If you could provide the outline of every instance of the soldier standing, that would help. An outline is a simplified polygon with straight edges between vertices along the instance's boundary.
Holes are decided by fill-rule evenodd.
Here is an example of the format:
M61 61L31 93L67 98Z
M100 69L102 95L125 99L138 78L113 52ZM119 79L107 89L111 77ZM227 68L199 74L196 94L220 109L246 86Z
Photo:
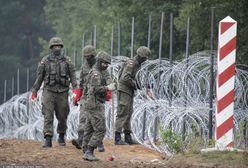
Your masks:
M82 66L80 76L80 88L83 92L87 92L86 86L87 80L87 75L88 75L90 70L92 69L94 64L95 64L96 60L95 55L96 57L96 52L95 48L91 45L88 45L83 48L83 57L84 57L86 61L85 62ZM84 107L84 103L86 99L86 96L82 95L81 99L80 100L80 111L79 118L78 135L78 139L74 139L73 138L72 143L77 149L81 149L82 148L82 144L84 133L84 128L86 120L85 112ZM106 82L106 84L110 84L112 81L111 77L107 70L106 70L102 72L105 80ZM98 146L98 150L99 152L103 152L105 151L103 143L100 143ZM77 104L77 101L74 103Z
M78 90L77 85L75 73L75 68L70 59L70 58L66 56L62 53L62 49L64 45L60 37L54 37L50 39L49 46L50 54L42 59L38 66L37 73L37 77L35 82L32 88L32 95L31 97L32 101L35 101L37 97L37 93L41 86L42 82L44 82L42 97L42 113L44 116L44 126L43 130L45 141L43 148L52 147L53 127L54 113L58 121L57 132L59 135L58 142L60 146L65 146L65 136L67 128L67 117L69 113L68 93L70 82L74 90L74 92Z
M132 144L131 131L131 126L130 122L133 111L133 103L134 93L137 88L135 77L137 72L140 68L142 63L147 60L151 53L150 49L144 46L142 46L137 49L137 55L133 58L135 59L128 59L123 65L121 69L119 74L118 87L117 94L118 100L117 113L115 125L115 144L117 145ZM121 136L122 131L124 132L125 138L125 142L122 141Z
M87 87L85 93L86 99L84 105L85 112L86 116L86 123L84 129L83 148L85 153L83 159L91 161L95 161L100 160L94 156L94 150L102 141L105 135L106 130L105 117L104 108L105 110L104 104L106 100L107 92L111 91L116 89L116 83L111 83L108 85L106 85L103 72L108 68L108 66L111 62L111 58L109 54L105 52L100 52L97 56L95 65L89 73L87 77Z

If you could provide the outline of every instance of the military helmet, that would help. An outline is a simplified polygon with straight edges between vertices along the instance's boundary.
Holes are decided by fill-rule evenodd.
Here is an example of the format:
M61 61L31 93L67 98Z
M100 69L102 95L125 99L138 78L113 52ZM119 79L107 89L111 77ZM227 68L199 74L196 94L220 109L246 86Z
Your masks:
M148 58L151 54L151 52L149 48L144 46L142 46L138 48L136 52L137 54L138 55L142 57L144 57Z
M97 60L99 61L103 61L109 64L111 63L111 58L110 54L109 54L106 52L102 51L98 53L96 57Z
M84 47L83 50L83 56L90 56L91 55L96 56L96 52L95 48L91 45L88 45Z
M50 39L49 43L49 47L51 50L52 46L58 45L62 47L64 46L62 39L59 37L54 37Z

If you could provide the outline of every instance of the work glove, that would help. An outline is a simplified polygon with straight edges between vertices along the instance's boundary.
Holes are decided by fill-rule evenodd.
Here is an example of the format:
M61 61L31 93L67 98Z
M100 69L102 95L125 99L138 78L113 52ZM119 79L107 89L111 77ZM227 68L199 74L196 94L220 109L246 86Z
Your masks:
M78 106L78 102L83 94L81 89L73 89L73 104L76 106Z
M31 97L31 101L36 101L37 97L37 92L33 91Z
M114 83L109 83L111 84L107 85L107 89L110 91L116 90L117 89L116 84L117 83L112 82Z
M112 97L112 91L108 90L106 96L106 101L109 101Z

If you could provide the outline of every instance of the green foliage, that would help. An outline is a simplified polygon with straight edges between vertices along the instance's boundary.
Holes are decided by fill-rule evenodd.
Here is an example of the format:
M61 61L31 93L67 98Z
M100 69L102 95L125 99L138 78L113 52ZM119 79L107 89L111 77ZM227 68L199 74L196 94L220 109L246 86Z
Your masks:
M12 78L15 77L16 82L16 74L18 67L20 70L20 93L26 91L26 70L28 67L32 69L37 66L37 59L42 49L38 41L39 36L46 40L52 33L49 23L47 22L43 8L45 4L45 0L34 1L26 0L20 0L10 1L0 0L0 16L1 20L0 25L0 44L1 48L0 53L0 59L1 65L0 70L1 74L0 79L0 95L3 95L3 87L4 80L7 80L7 98L11 98L11 86ZM30 71L30 86L33 81L35 71Z
M117 55L117 35L118 22L121 26L121 55L130 56L131 52L131 27L132 17L135 17L135 26L134 51L141 45L147 45L148 27L148 16L151 15L152 19L151 42L151 47L153 59L158 58L160 29L161 12L164 12L163 38L162 45L162 58L169 58L169 33L170 15L172 12L174 17L173 48L173 60L182 59L185 52L186 28L187 18L191 16L191 23L190 54L203 50L208 50L210 47L210 27L211 7L215 7L214 49L217 49L217 44L218 22L225 17L229 15L238 22L237 51L237 63L248 64L248 60L246 57L248 53L248 14L247 9L248 5L248 1L244 0L235 1L227 0L220 3L218 0L150 0L124 0L120 1L112 0L44 0L37 1L23 0L8 1L4 0L0 0L1 5L0 10L0 15L1 19L0 26L0 47L1 45L0 57L11 57L13 62L17 62L7 74L0 77L1 84L5 79L15 74L17 68L25 69L27 67L35 68L39 59L49 52L48 45L49 39L53 36L60 36L63 40L70 56L73 55L72 51L76 49L80 56L82 47L83 33L85 36L85 45L92 44L94 25L97 27L97 49L105 50L110 53L110 45L112 26L114 26L114 55ZM7 72L1 66L0 72ZM25 87L24 80L20 84ZM36 72L33 71L31 77Z
M190 15L192 21L191 26L191 53L195 53L195 52L203 50L210 49L210 25L211 11L211 7L215 7L215 15L214 38L214 49L217 50L218 30L218 22L225 18L227 16L229 16L236 20L238 24L237 35L237 63L248 64L248 61L245 56L248 54L248 47L247 49L248 41L247 39L248 35L248 13L246 12L248 4L248 1L244 0L236 1L227 0L220 3L220 1L216 0L211 0L207 1L203 0L188 0L183 3L180 7L181 7L179 11L179 16L176 20L176 27L181 33L186 32L186 25L187 19Z
M161 137L162 137L163 142L167 144L170 149L171 149L173 153L183 153L183 151L184 153L183 146L182 138L178 135L171 130L173 129L169 129L165 130L160 126L159 128Z

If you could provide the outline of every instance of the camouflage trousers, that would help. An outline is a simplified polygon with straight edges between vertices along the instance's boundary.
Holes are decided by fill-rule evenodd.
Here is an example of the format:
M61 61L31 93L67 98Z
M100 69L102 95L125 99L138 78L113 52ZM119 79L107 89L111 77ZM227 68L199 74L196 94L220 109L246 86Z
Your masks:
M84 106L85 99L83 96L80 100L80 110L79 119L78 132L83 132L84 130L85 125L86 121L86 116Z
M133 97L126 93L118 90L117 97L118 95L118 101L117 112L115 124L115 131L118 132L122 132L122 130L131 132L131 124L130 122L133 111Z
M105 109L104 104L101 104L94 109L85 109L86 118L86 122L85 124L83 144L84 146L88 145L95 148L101 143L104 138L106 132L105 115Z
M45 89L43 90L42 99L42 113L44 116L44 125L43 132L45 137L45 135L49 135L53 136L53 129L54 113L58 121L57 129L57 133L66 133L67 127L67 117L69 113L68 93L67 91L65 92L60 93L54 92Z

